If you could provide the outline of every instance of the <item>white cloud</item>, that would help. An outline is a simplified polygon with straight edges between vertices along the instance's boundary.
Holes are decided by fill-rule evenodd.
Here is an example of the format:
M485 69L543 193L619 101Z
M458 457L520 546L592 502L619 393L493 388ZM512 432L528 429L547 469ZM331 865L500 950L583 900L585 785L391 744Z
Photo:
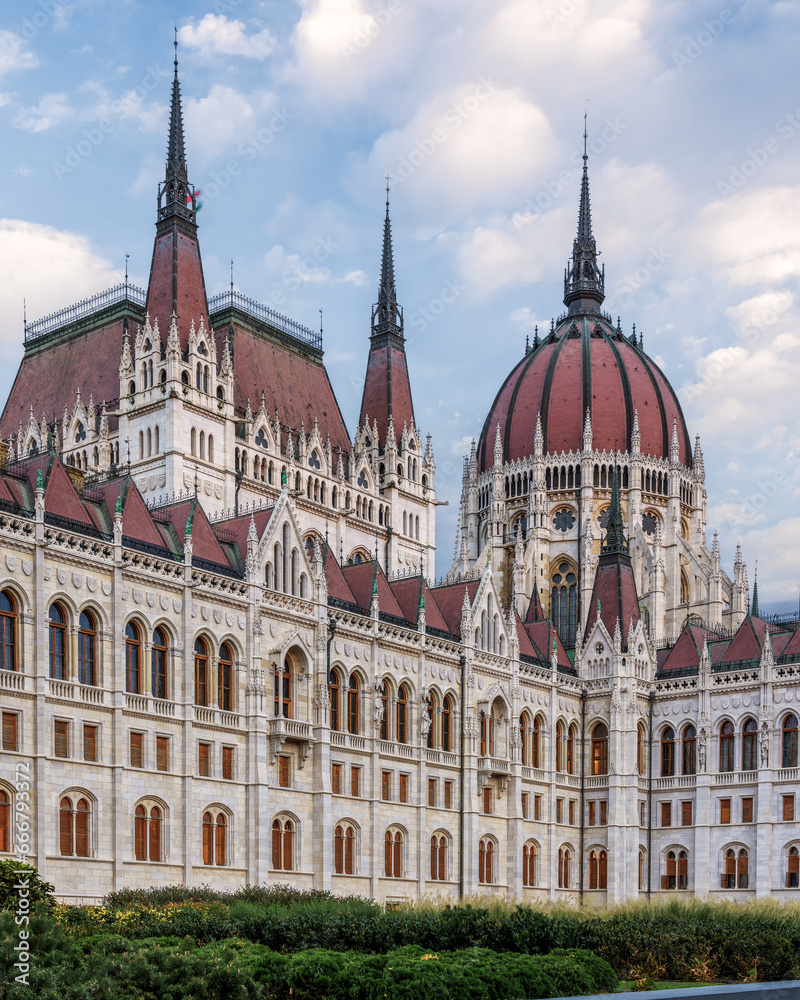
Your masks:
M265 144L259 140L260 117L276 108L274 94L265 91L247 95L227 85L214 84L205 98L184 100L184 115L187 138L187 156L202 167L221 155L241 160L236 147L244 140L251 136L254 148L258 149Z
M34 133L42 132L59 125L75 116L75 111L64 93L50 93L43 96L37 105L21 109L14 123L17 128Z
M18 70L31 69L37 66L39 62L38 58L28 50L27 43L20 36L9 30L1 30L0 35L0 76Z
M187 46L198 50L201 56L228 55L262 60L272 55L276 47L276 40L267 28L247 36L245 23L240 20L228 20L226 15L207 13L197 25L191 24L181 27L178 33L179 41Z
M16 357L22 340L22 299L26 298L28 318L33 320L112 285L121 279L120 273L94 251L86 237L20 220L2 219L0 223L0 269L7 279L0 286L0 352L5 357ZM47 266L42 268L42 261L47 261Z

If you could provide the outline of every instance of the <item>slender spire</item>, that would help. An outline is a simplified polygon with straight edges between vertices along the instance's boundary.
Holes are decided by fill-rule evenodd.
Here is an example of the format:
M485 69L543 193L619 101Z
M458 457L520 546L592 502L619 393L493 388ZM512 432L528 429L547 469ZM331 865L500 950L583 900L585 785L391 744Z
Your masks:
M753 594L751 608L751 615L756 618L760 617L758 592L757 573L757 561L755 567Z
M602 547L602 552L628 552L628 543L624 536L624 527L621 509L619 486L618 468L615 463L612 482L611 504L609 512L606 534Z
M165 181L159 186L158 199L158 222L177 216L194 224L196 213L194 190L189 184L186 164L180 84L178 76L177 33L176 29L174 42L175 50L170 120L165 176Z
M384 225L381 267L378 301L373 310L372 321L372 337L387 332L403 337L403 319L402 310L398 308L396 293L390 216L389 211L389 183L387 175L386 196L386 211Z
M583 168L577 234L573 244L572 262L565 271L564 288L564 302L569 308L569 314L574 315L589 313L598 313L604 298L604 269L599 268L597 262L598 253L592 230L588 170L586 115L585 114Z

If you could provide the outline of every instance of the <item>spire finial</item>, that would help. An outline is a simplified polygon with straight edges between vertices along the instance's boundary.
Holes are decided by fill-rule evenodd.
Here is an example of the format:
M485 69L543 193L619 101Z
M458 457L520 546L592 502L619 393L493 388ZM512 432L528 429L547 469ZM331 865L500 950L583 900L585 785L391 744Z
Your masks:
M165 179L158 192L158 221L179 217L191 222L195 221L196 209L194 189L188 184L184 142L184 137L177 54L177 25L174 36L175 53L168 144Z
M592 231L588 173L588 131L587 126L588 112L584 113L584 141L583 164L577 236L573 244L572 260L565 273L564 302L569 308L569 313L573 315L594 314L599 313L604 297L604 271L599 268L597 262L598 253Z
M619 468L617 464L617 455L615 459L612 482L611 503L607 525L606 535L602 547L602 552L628 551L628 544L624 538L623 521L620 498L619 485Z
M175 76L177 79L178 63L178 34L177 23L174 26L174 68Z
M584 166L585 170L588 159L587 150L587 140L588 136L587 127L587 122L588 112L589 111L585 110L584 117L584 131L583 135L584 141L584 150L583 154Z
M389 211L389 175L386 179L386 211L384 225L380 281L378 299L372 314L372 337L388 332L403 337L403 315L397 303L395 283L391 226Z

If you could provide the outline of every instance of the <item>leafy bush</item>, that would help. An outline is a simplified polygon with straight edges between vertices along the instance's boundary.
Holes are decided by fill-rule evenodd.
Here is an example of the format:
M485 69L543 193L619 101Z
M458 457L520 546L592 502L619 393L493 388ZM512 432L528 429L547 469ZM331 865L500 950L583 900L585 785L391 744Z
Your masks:
M16 909L20 900L20 892L17 887L24 882L28 894L26 898L32 907L39 904L49 907L54 903L54 887L50 884L43 881L35 867L17 862L12 858L0 859L0 910Z

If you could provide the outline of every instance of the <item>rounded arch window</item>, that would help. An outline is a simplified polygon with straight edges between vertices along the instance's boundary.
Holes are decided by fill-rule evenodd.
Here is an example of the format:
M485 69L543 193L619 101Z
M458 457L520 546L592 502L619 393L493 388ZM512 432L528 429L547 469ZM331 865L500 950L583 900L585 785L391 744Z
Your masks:
M148 809L145 803L141 803L135 808L134 821L134 850L136 860L162 861L162 832L163 814L161 808L157 805L153 805Z
M356 836L356 832L352 824L347 822L341 822L335 827L334 836L334 871L338 874L355 874Z
M166 699L168 695L168 656L167 635L161 627L154 629L151 653L151 688L153 696L160 699Z
M202 844L203 864L210 865L225 866L228 862L228 834L229 824L225 814L221 809L212 809L204 811L202 823Z
M432 881L443 881L447 879L447 867L448 839L446 835L442 833L435 833L431 836L430 843L430 877Z
M228 642L222 644L220 648L218 668L218 699L219 707L225 711L231 711L233 700L232 696L233 688L233 650Z
M348 729L351 734L358 734L359 730L360 686L358 676L354 674L350 677L348 689Z
M126 691L135 694L141 693L141 635L138 625L132 621L125 626L126 679Z
M96 644L97 632L96 625L93 615L87 611L83 611L79 617L78 644L78 675L79 683L95 687L97 681L96 674Z
M50 678L62 680L66 679L66 651L67 647L66 632L66 615L59 604L55 603L50 606L48 615L49 619L49 656Z
M384 842L384 867L386 877L401 878L403 874L403 848L404 844L402 831L389 829L385 831Z
M523 845L523 886L528 887L532 887L536 885L536 877L537 849L534 843L530 842Z
M592 730L591 743L591 748L592 758L591 762L593 775L604 775L608 773L608 729L604 723L597 723Z
M204 638L199 638L195 640L194 649L195 687L195 704L199 706L208 706L208 648Z
M798 767L798 720L796 715L789 714L784 718L782 730L782 751L783 767Z
M479 872L478 882L484 884L492 884L495 879L495 845L493 839L489 837L483 837L479 842L478 866Z
M682 744L682 773L685 775L692 775L696 773L696 746L697 742L696 729L691 723L683 729Z
M452 747L453 699L449 694L444 697L442 708L442 740L441 745L443 750L450 752Z
M295 844L295 824L292 819L279 817L272 822L272 867L276 870L293 870L295 866L294 848Z

